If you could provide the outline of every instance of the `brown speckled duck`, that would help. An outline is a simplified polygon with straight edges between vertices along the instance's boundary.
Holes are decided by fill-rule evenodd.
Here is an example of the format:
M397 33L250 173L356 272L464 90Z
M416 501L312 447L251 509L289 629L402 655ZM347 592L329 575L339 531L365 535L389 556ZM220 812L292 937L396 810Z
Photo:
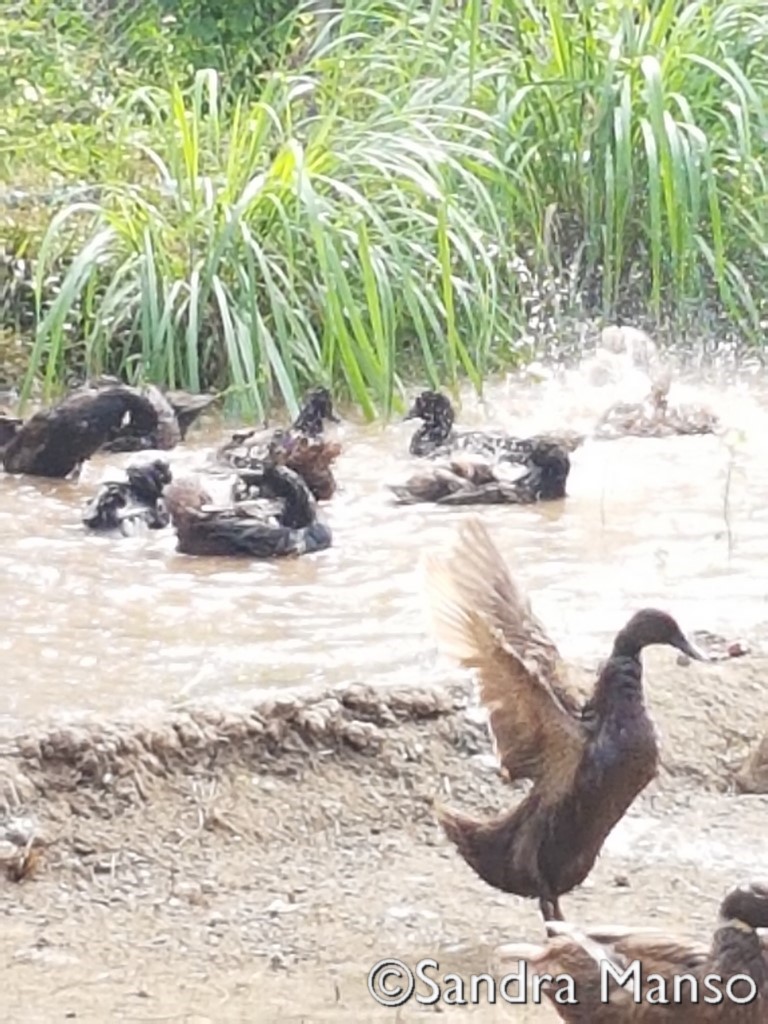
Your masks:
M601 417L595 429L595 438L606 440L627 436L648 437L666 437L678 435L698 435L715 433L719 425L717 417L707 407L688 404L672 405L668 402L672 376L668 369L658 372L653 380L649 396L641 403L615 403Z
M423 563L428 616L439 648L465 666L476 669L480 700L488 710L493 743L504 774L510 779L531 778L534 786L519 805L491 820L481 820L443 808L438 815L444 831L473 870L490 885L507 892L538 900L544 920L562 919L558 898L582 883L591 870L605 840L636 797L657 774L658 741L643 698L641 650L651 644L667 644L696 659L707 659L690 644L671 615L647 608L634 615L616 636L609 659L603 664L589 699L583 704L568 684L559 652L511 576L484 525L474 517L460 526L456 546L450 556L428 556Z
M2 451L2 461L6 472L56 478L63 478L80 469L82 463L94 455L113 434L128 422L135 431L148 433L156 428L158 420L157 411L147 397L127 385L115 385L111 387L78 389L51 408L37 412L24 423Z
M305 482L316 499L321 501L330 499L336 491L336 482L332 467L342 450L339 443L276 431L268 445L262 451L263 458L259 459L255 449L246 462L249 467L258 467L262 461L277 465L284 465L298 474ZM253 496L249 482L251 469L243 467L237 471L239 479L234 495L236 501L247 500Z
M525 438L517 437L500 431L459 431L454 428L455 413L449 398L441 393L427 390L417 395L405 419L421 419L421 425L412 436L409 447L410 453L417 457L429 458L450 456L457 451L467 452L488 458L493 461L525 462L529 459L536 444L540 441L548 441L560 445L568 454L574 451L584 442L584 435L574 431L548 432Z
M341 444L323 439L325 422L338 423L339 419L334 413L330 392L324 386L311 389L304 394L299 414L292 424L286 429L239 431L217 452L217 459L239 471L248 471L252 466L258 470L265 461L275 465L283 465L297 473L305 481L317 500L327 500L334 494L337 484L331 467L341 452ZM249 497L250 492L244 482L241 496Z
M508 944L495 952L496 967L502 972L515 969L522 959L536 975L566 976L574 980L576 1003L556 1001L557 986L545 983L542 988L562 1020L570 1024L764 1024L768 1019L768 933L761 935L758 929L768 929L768 886L759 882L732 889L721 902L718 925L709 945L668 934L660 930L608 928L583 931L558 921L548 924L549 939L546 944ZM608 963L620 976L635 962L639 962L640 993L646 996L654 989L659 992L658 978L663 979L663 990L671 1003L666 1005L644 998L635 1002L634 981L623 988L602 968L608 989L608 1002L601 998L601 964ZM722 978L721 991L728 980L738 975L743 979L734 983L734 992L742 999L751 993L750 978L758 996L743 1006L727 998L716 1004L706 1002L703 997L711 995L702 982L707 975ZM675 1001L675 978L691 976L698 985L698 999L692 1001L690 984L679 985L679 998Z
M433 463L413 475L402 485L389 485L398 502L409 504L427 502L443 505L524 504L562 499L566 494L566 484L570 469L570 461L567 450L553 442L535 439L521 475L511 479L505 479L503 463L491 464L488 460L468 455L463 458L459 455L446 463Z
M221 508L213 506L209 496L197 480L186 478L175 481L165 489L164 497L177 537L177 550L183 554L205 556L235 556L265 559L318 552L329 547L332 540L330 529L317 519L317 507L313 496L300 476L286 467L266 464L261 469L260 497L277 504L267 511L252 501ZM257 470L251 472L251 484L255 487Z

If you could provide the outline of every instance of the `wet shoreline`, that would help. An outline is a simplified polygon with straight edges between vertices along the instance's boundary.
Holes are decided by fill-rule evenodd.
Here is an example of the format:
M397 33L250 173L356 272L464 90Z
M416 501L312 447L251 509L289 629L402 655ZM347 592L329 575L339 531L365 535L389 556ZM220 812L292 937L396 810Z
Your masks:
M501 783L466 678L441 686L382 687L363 685L267 695L251 701L206 700L175 709L49 719L0 742L0 819L36 838L41 855L27 878L15 883L0 873L0 958L9 964L6 1020L50 1022L66 1011L83 1021L163 1019L181 1024L252 1020L256 1005L264 1022L391 1020L391 1012L375 1009L365 988L366 972L381 956L434 957L450 969L487 971L499 943L540 939L542 927L534 904L494 891L472 875L442 835L434 818L434 798L471 813L489 816L519 798L520 790ZM737 796L734 778L758 738L767 658L757 655L704 666L679 666L669 651L652 649L645 654L647 699L662 736L662 770L615 830L586 884L563 899L566 916L580 923L659 925L701 936L710 930L723 889L761 870L767 796ZM446 1022L490 1018L488 1007L446 1009ZM553 1020L545 1010L514 1009L517 1022ZM424 1011L409 1004L399 1020L418 1022Z
M33 804L66 795L75 799L92 791L124 804L140 804L148 799L152 789L203 769L224 772L240 766L267 773L318 759L349 766L362 757L375 767L386 756L388 743L403 728L423 729L439 743L448 735L475 753L490 751L482 711L478 708L470 675L456 671L441 684L387 685L358 683L319 690L312 686L271 690L246 699L229 694L152 709L140 708L121 714L55 714L14 731L0 732L0 805L8 814L14 805ZM759 653L713 663L680 665L669 653L652 649L644 653L647 701L662 733L662 772L705 791L733 793L741 770L763 737L764 725L756 711L763 706L768 657ZM571 665L571 681L583 695L591 689L596 665Z

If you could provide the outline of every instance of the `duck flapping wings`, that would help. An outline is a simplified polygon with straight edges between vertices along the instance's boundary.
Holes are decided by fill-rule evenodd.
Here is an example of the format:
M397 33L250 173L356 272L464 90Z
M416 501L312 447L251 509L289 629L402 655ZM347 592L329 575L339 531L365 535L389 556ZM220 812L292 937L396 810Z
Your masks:
M466 667L475 669L478 694L489 715L489 727L496 756L510 779L530 778L553 795L567 789L580 763L588 735L587 726L581 719L581 701L567 681L566 668L557 648L506 567L483 522L474 517L461 524L454 549L448 555L426 555L422 563L428 623L440 651Z

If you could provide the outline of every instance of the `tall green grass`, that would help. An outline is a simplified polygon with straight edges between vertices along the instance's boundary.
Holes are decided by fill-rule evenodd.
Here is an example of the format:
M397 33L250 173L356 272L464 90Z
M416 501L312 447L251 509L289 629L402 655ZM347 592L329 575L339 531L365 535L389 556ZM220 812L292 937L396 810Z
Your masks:
M600 309L610 316L630 285L657 315L715 299L744 330L757 333L764 311L766 230L766 124L768 25L757 2L533 3L517 0L486 5L362 0L340 12L317 12L285 66L235 95L215 72L201 69L188 89L173 83L122 90L110 115L111 172L99 203L72 203L49 220L37 269L38 326L25 389L42 369L51 388L74 357L93 371L109 369L178 386L227 388L243 409L261 412L276 394L295 409L297 391L310 381L325 381L348 393L368 417L391 408L406 377L450 385L466 374L478 387L487 373L520 357L531 293L517 275L522 260L532 281L567 273L578 289L598 280ZM45 289L47 268L68 253L70 269L52 302Z

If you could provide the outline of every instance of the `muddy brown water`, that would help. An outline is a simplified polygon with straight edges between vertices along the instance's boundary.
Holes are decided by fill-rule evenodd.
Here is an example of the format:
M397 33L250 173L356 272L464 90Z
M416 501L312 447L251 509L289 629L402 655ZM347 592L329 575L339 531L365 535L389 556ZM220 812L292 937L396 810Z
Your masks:
M58 794L42 785L29 812L52 844L39 875L20 885L0 878L0 959L6 984L0 1017L10 1022L94 1021L262 1022L415 1021L442 1009L442 1020L554 1021L551 1010L500 1005L379 1008L366 990L366 971L381 957L438 956L444 970L488 971L499 942L542 938L535 906L490 889L469 871L439 833L430 807L437 788L461 808L487 814L508 798L485 754L475 756L462 745L471 731L459 712L449 722L407 722L386 732L381 756L287 754L274 768L241 760L215 771L204 757L185 773L155 780L149 798L126 807L106 788ZM266 563L188 558L175 553L172 531L118 540L85 534L79 511L98 485L136 456L94 458L77 484L0 476L0 597L5 618L0 640L0 734L87 711L111 718L192 699L249 702L251 691L302 684L321 689L344 683L440 683L456 671L435 658L422 625L417 568L420 552L447 539L468 510L393 506L384 485L402 480L415 466L406 453L413 423L365 427L347 419L340 427L339 493L322 510L335 535L332 550L295 561ZM673 399L707 403L722 416L721 436L589 442L573 456L567 501L539 507L480 509L566 657L594 664L626 617L643 604L666 606L688 630L707 629L763 648L768 630L764 565L768 551L765 380L689 381L674 388ZM567 897L567 916L574 921L666 926L708 935L720 895L732 884L764 873L766 797L735 796L724 783L765 712L764 657L681 669L669 651L651 651L646 658L654 714L662 729L664 769L612 834L586 884ZM588 430L612 400L641 398L648 381L629 371L608 387L591 387L584 369L535 383L512 379L489 386L483 404L465 395L460 424L493 424L521 432L564 425ZM170 459L177 472L200 469L231 426L209 419Z
M128 706L301 683L321 686L358 680L393 682L439 679L446 666L435 662L423 628L416 568L421 551L447 538L467 510L393 505L385 484L402 480L415 465L406 453L413 423L364 426L346 420L337 433L345 448L337 469L339 492L322 510L333 531L333 549L315 556L280 562L197 559L175 554L172 530L119 540L86 534L80 523L80 508L100 483L137 456L95 457L76 483L0 476L0 605L4 610L1 650L0 730L31 716L78 711L108 712ZM722 386L678 384L672 398L705 402L721 414L725 430L721 436L591 441L573 456L567 501L530 508L510 507L481 510L567 656L599 655L624 618L643 604L659 604L677 615L684 627L762 638L768 622L764 562L768 549L768 463L764 441L767 419L762 409L767 383L751 381ZM468 425L495 424L517 431L568 426L588 430L611 399L641 395L645 383L631 375L608 387L588 387L583 371L532 385L513 379L489 387L482 404L466 396L459 419ZM176 472L199 469L232 425L209 420L170 456Z

